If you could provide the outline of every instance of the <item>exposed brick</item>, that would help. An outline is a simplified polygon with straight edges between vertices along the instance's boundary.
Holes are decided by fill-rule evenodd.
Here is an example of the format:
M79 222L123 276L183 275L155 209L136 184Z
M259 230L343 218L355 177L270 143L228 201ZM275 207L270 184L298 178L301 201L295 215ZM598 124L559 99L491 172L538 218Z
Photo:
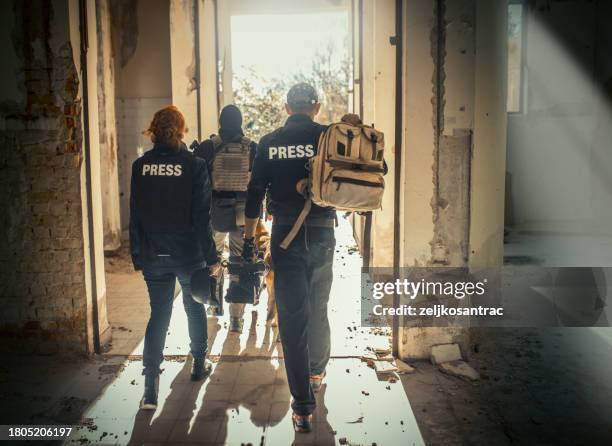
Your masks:
M60 36L68 36L69 17L59 9L52 16L54 30L64 28L65 32L55 33L52 46L41 41L40 27L51 27L51 17L42 17L38 8L28 8L27 2L10 2L11 6L3 8L1 13L13 14L11 35L16 37L7 42L7 54L14 52L19 60L11 61L22 67L23 78L16 94L22 94L20 101L0 101L0 186L3 192L0 196L0 238L3 242L0 248L0 329L13 329L39 335L43 338L82 351L84 347L86 299L84 281L81 194L81 162L82 156L81 103L78 97L79 79L70 42L59 42ZM45 57L29 57L32 46L41 46Z

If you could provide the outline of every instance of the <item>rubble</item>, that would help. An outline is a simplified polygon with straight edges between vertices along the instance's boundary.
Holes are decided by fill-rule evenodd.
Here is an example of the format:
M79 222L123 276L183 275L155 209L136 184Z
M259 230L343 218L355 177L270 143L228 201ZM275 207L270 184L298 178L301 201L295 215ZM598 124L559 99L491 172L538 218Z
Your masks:
M458 344L440 344L432 347L431 352L431 361L433 365L436 365L451 361L462 360L461 352L459 348Z
M471 381L475 381L480 379L480 375L477 371L464 361L460 360L456 360L443 363L438 366L440 371L447 374Z
M381 360L377 361L373 361L373 366L376 372L381 374L388 373L396 372L399 370L398 369L394 362L390 362L385 360Z
M396 362L397 367L400 374L407 374L415 372L415 368L403 361L398 359Z
M391 348L385 347L378 347L372 349L377 356L386 356L391 354Z

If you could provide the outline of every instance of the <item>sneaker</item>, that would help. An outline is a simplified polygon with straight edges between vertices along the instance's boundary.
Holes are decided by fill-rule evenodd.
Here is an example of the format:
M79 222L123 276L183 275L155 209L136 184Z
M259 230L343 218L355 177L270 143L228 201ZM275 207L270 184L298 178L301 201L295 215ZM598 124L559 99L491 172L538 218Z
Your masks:
M140 403L140 409L145 410L155 410L157 407L158 396L159 382L159 376L155 375L145 375L145 388L143 397Z
M299 415L294 413L292 416L293 426L295 431L303 433L311 432L312 428L312 415Z
M312 389L315 393L319 391L322 385L324 377L326 376L326 372L325 371L321 374L315 375L311 375L310 378L310 382Z
M196 360L194 359L191 366L191 381L198 381L202 380L208 376L211 372L212 368L212 363L208 359L204 359Z
M230 332L234 332L241 333L243 328L243 319L241 318L234 317L230 317Z

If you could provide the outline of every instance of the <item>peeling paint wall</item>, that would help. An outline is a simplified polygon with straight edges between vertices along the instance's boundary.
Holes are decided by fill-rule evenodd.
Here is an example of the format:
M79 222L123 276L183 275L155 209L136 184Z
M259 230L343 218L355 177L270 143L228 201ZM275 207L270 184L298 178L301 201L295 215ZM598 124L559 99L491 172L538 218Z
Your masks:
M81 173L82 162L81 103L79 96L79 76L74 62L69 30L68 3L64 0L8 1L0 3L2 48L0 123L0 207L4 210L0 217L1 239L0 256L0 330L5 334L16 334L21 340L35 336L37 350L46 352L69 348L83 351L86 344L86 314L87 310L85 284L84 245L82 228Z
M381 211L373 213L372 234L372 251L371 266L380 267L392 267L393 257L394 192L395 146L395 54L396 50L389 40L395 33L395 2L391 0L364 0L363 36L363 95L364 103L363 122L369 125L373 124L385 134L385 158L389 170L385 178L386 184Z
M190 141L197 138L198 131L197 112L197 89L194 26L194 0L170 0L170 45L172 85L172 101L182 112L185 117L186 123L189 130L186 140Z
M406 0L404 83L404 131L401 229L403 233L401 254L402 264L406 266L446 266L463 267L499 265L501 261L503 229L503 178L505 151L505 103L502 99L505 93L505 48L499 44L505 41L505 4L475 0L450 1ZM400 330L399 353L403 358L428 358L433 344L458 343L466 356L470 331L459 327L439 328L405 328Z
M169 0L111 0L110 5L112 20L112 34L113 52L116 56L115 75L115 99L118 143L117 144L121 229L127 230L129 223L129 203L131 164L139 155L139 148L145 152L152 146L149 138L142 135L142 131L147 127L156 111L172 102L170 47Z
M434 237L434 223L432 203L435 195L435 180L433 176L433 167L436 161L435 145L436 141L434 128L435 116L432 99L433 93L432 79L435 68L431 41L435 18L434 9L431 0L411 0L406 2L406 22L404 36L404 125L403 162L404 178L402 186L403 194L403 207L402 230L403 234L402 255L402 264L408 266L425 266L431 264L431 243Z
M432 57L435 67L432 83L434 118L435 161L433 168L433 177L436 182L436 192L432 201L434 220L434 237L432 241L432 263L453 266L465 266L468 261L469 207L470 200L469 196L473 118L474 86L474 31L475 9L474 1L467 0L460 2L438 1L434 11L438 17L432 30Z
M111 18L108 0L96 0L96 28L98 48L97 55L97 74L99 81L97 85L100 143L102 196L104 239L104 251L116 251L121 246L121 226L119 196L118 165L117 147L118 143L117 136L115 108L115 61L111 39Z

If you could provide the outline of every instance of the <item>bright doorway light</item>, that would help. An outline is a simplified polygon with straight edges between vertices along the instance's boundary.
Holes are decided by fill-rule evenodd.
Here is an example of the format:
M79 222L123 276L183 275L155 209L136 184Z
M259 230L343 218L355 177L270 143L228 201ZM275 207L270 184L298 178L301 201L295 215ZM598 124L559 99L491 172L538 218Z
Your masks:
M347 111L351 77L351 64L349 38L349 11L302 14L248 15L232 16L231 27L233 85L235 100L243 112L247 134L256 140L282 124L286 118L284 107L286 90L293 84L302 81L310 82L318 90L322 110L317 120L324 123L336 120Z

